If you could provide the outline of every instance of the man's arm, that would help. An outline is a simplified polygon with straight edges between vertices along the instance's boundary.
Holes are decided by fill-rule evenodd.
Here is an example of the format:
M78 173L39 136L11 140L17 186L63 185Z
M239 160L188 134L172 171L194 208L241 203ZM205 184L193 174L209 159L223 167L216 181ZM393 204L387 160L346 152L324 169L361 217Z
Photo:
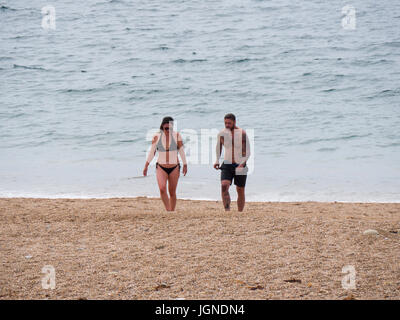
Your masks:
M217 136L216 153L216 158L214 166L215 169L219 169L219 160L221 156L222 151L222 147L224 142L223 136L219 133Z
M245 130L242 130L242 156L241 161L239 165L242 167L244 167L245 166L247 161L250 156L250 142Z

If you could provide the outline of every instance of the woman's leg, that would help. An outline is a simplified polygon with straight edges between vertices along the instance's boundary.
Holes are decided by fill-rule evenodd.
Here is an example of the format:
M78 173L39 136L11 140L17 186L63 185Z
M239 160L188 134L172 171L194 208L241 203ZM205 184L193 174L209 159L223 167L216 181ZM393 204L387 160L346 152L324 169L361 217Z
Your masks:
M168 181L168 189L170 197L170 207L172 211L174 211L176 206L176 190L180 174L180 167L178 166L169 174Z
M160 195L165 207L167 211L171 211L170 207L170 203L167 192L167 186L166 188L168 178L168 174L161 168L158 166L156 170L156 175L158 184L160 191Z

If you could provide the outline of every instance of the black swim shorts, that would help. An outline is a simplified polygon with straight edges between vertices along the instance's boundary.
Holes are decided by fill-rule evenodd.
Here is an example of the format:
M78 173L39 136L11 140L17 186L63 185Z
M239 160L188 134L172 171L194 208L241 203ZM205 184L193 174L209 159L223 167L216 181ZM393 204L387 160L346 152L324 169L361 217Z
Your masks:
M220 165L221 173L221 181L224 180L230 180L232 185L232 181L234 178L234 184L239 187L245 187L247 177L247 173L248 169L247 164L245 167L237 169L238 165L237 163L229 164L223 162L221 166Z

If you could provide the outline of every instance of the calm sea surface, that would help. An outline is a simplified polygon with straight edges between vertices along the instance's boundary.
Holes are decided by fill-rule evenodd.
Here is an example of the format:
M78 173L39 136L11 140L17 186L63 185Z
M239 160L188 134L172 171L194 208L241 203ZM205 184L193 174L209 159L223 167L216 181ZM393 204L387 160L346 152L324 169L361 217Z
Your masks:
M219 173L212 168L212 161L200 160L208 149L213 156L213 146L205 147L204 131L223 129L223 116L230 111L237 115L237 125L253 132L251 170L247 182L247 199L251 201L361 201L400 202L400 1L323 1L263 1L247 0L157 1L141 0L97 1L8 1L0 0L0 197L95 197L158 196L154 166L150 166L148 178L141 177L152 131L158 128L163 117L172 115L187 144L187 152L191 160L188 175L179 179L178 198L219 199ZM42 6L54 5L56 28L47 30L42 28ZM355 8L356 29L347 29L342 26L342 8L348 4Z

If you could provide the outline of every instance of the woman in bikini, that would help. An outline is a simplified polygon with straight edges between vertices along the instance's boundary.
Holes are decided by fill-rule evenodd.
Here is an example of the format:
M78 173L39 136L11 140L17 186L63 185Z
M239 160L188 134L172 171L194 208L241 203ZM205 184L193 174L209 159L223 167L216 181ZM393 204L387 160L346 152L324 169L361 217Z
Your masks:
M182 138L178 132L173 131L173 117L165 117L162 121L159 132L152 138L152 145L145 164L143 175L147 176L148 167L155 155L157 150L159 155L156 165L156 175L161 198L167 211L174 211L176 204L176 190L178 181L180 174L180 164L178 158L178 152L183 162L183 174L186 175L187 171L187 164L183 146ZM167 191L167 180L168 182L169 197Z

